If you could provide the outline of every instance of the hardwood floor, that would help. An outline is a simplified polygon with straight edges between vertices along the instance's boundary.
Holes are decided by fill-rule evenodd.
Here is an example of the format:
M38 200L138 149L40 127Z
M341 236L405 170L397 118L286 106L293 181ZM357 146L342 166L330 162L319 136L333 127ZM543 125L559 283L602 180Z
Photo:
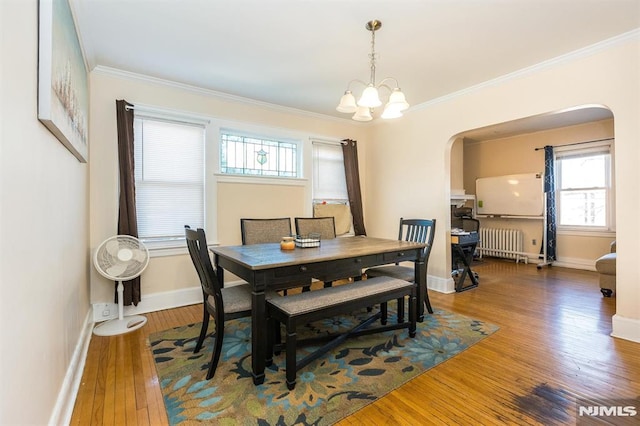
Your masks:
M602 298L597 283L597 273L553 267L537 270L535 265L518 264L501 260L487 260L473 267L480 275L480 287L453 295L429 292L433 306L496 324L501 330L461 354L441 364L340 422L342 426L353 425L480 424L557 425L574 424L576 420L576 399L599 401L603 399L636 398L640 395L640 344L610 337L612 316L615 312L615 298ZM123 336L92 338L82 382L71 421L73 425L163 425L168 423L152 357L145 343L149 333L201 320L201 304L147 314L148 324L141 329Z

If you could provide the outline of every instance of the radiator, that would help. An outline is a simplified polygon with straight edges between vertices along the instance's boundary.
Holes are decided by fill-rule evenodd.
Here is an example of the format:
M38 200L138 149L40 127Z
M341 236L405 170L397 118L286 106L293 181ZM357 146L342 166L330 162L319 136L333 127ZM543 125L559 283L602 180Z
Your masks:
M480 241L477 248L480 257L485 256L498 257L502 258L513 259L518 263L521 259L527 264L528 258L523 251L523 238L522 231L514 229L484 228L480 227Z

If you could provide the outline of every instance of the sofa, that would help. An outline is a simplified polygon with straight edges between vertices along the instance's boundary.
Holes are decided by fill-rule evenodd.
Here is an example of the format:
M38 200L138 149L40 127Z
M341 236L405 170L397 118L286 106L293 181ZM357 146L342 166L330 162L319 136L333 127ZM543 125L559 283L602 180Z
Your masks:
M611 297L616 289L616 241L612 241L610 248L610 252L597 259L595 265L596 269L599 274L599 283L601 291L604 297Z

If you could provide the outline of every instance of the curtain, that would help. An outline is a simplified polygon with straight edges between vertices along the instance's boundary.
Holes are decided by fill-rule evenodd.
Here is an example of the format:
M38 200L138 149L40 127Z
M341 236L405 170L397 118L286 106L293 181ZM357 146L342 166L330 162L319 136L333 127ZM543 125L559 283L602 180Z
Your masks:
M119 196L118 235L130 235L137 238L138 236L135 191L134 158L134 118L133 105L123 100L116 100L119 171ZM123 282L124 288L123 305L136 305L141 301L140 284L140 276L132 280ZM115 297L117 303L117 294L116 290Z
M545 165L544 188L546 203L546 222L545 237L547 256L546 262L556 261L556 229L557 225L556 214L555 191L555 163L553 146L544 146L545 158Z
M364 223L362 201L359 174L357 150L357 142L346 138L342 143L343 154L347 189L351 211L353 217L354 235L366 235Z

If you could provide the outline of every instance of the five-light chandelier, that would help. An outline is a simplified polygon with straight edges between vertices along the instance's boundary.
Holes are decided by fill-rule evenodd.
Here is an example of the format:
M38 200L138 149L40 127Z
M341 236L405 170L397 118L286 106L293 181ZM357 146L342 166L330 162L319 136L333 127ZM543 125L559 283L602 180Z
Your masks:
M402 112L410 107L406 101L405 96L398 86L397 79L390 77L385 78L377 85L375 81L376 62L375 43L375 32L381 28L381 21L377 20L371 20L366 25L366 29L371 32L371 53L369 54L370 62L370 80L368 84L360 80L352 80L349 84L336 109L337 111L345 113L354 113L352 119L359 121L368 121L372 120L372 109L382 105L379 93L380 89L384 88L390 92L388 101L385 105L381 118L385 119L396 118L402 116ZM357 102L350 88L353 82L361 83L366 86L361 96ZM390 81L394 82L393 88L385 83Z

